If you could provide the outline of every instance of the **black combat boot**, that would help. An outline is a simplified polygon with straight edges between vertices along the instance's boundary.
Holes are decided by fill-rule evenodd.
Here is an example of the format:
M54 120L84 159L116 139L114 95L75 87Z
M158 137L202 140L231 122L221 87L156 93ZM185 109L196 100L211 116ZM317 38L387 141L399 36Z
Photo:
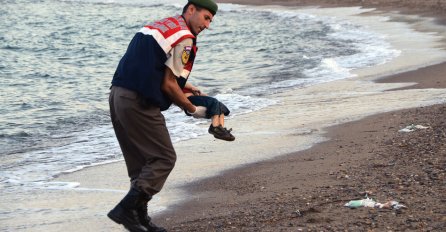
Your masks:
M138 208L138 213L141 223L147 228L149 232L167 232L167 230L166 229L162 227L158 227L158 226L151 222L151 218L148 215L147 207L148 201L150 201L152 197L148 195L145 195L145 199L144 197L143 201L144 202L142 206Z
M151 231L141 222L141 220L137 210L146 205L144 198L145 194L141 192L134 188L130 188L130 190L127 194L107 215L110 219L119 224L122 224L125 228L131 232L147 232Z

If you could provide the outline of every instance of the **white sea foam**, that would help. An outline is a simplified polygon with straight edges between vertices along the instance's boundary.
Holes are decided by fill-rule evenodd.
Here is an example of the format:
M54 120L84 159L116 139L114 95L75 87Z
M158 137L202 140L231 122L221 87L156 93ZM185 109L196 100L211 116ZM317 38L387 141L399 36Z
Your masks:
M185 113L177 107L173 107L166 112L167 124L173 142L176 142L195 138L201 135L207 134L207 126L212 122L208 119L195 119L192 117L184 117ZM225 120L229 120L226 125L230 125L230 119L238 115L244 114L262 109L263 108L277 103L277 101L263 98L259 98L248 96L244 96L237 94L218 94L214 97L227 106L232 113Z
M125 159L121 158L120 159L110 160L105 161L101 162L97 162L86 165L81 165L71 169L67 170L66 170L60 173L65 174L75 172L81 170L85 168L97 166L113 163L122 161Z
M71 138L71 142L61 146L51 147L45 149L33 151L22 154L16 154L16 164L3 171L2 175L7 183L12 184L20 184L28 188L41 188L45 187L58 188L59 183L49 182L53 177L63 173L68 173L80 170L89 167L105 164L122 160L111 126L92 128L91 130L66 134L66 136ZM67 184L62 187L72 187L75 185Z
M306 70L303 72L307 75L313 77L312 79L315 80L313 83L317 82L321 83L323 82L332 81L337 79L341 79L349 77L352 77L352 74L350 73L350 69L341 66L339 62L338 63L339 58L325 58L318 67L312 69Z
M386 36L369 30L364 27L360 27L350 22L344 22L332 25L334 32L330 33L330 36L335 40L340 40L351 41L351 46L361 51L360 53L355 54L338 58L338 63L343 67L351 69L368 67L382 64L400 55L401 51L394 49L388 41L386 41Z
M390 43L386 40L386 35L380 34L378 32L369 30L366 26L352 22L340 17L319 15L305 12L305 10L284 8L279 6L263 6L255 7L232 4L222 4L222 10L238 12L266 12L279 19L286 19L292 21L298 19L302 25L296 24L297 28L304 26L314 26L322 24L327 26L329 31L328 37L333 41L344 41L347 49L353 49L357 51L353 54L338 56L318 56L321 54L311 54L313 57L304 54L301 58L310 60L313 58L320 58L320 64L313 68L302 71L309 79L298 78L269 83L271 84L267 86L257 86L243 90L244 93L251 93L255 94L267 90L274 92L275 88L279 89L293 87L300 87L356 76L349 71L356 69L373 66L385 63L399 56L402 52L393 48ZM379 21L388 21L389 17L380 17ZM357 12L366 12L370 10L356 9ZM300 41L297 40L292 42L298 43Z

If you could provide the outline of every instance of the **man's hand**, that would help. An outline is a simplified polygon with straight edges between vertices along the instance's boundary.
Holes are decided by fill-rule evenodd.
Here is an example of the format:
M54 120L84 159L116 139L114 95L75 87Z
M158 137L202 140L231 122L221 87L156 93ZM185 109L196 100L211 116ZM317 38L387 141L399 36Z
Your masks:
M205 118L206 116L206 112L207 108L203 106L196 106L195 112L187 112L195 118Z

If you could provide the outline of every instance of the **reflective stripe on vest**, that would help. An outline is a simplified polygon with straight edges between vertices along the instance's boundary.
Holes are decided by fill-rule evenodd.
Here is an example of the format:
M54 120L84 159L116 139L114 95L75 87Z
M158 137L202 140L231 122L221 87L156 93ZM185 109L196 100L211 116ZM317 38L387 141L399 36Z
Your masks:
M166 54L181 41L187 38L193 39L193 44L191 53L188 61L185 65L180 75L181 77L188 78L192 69L193 64L197 50L196 43L196 37L192 34L182 16L178 14L177 16L166 18L156 22L150 24L143 27L139 32L145 35L151 35L157 42Z
M194 39L195 37L191 32L187 26L182 16L178 15L179 16L170 17L150 24L143 27L140 32L146 35L152 35L166 54L175 46L181 41L187 38L191 38Z

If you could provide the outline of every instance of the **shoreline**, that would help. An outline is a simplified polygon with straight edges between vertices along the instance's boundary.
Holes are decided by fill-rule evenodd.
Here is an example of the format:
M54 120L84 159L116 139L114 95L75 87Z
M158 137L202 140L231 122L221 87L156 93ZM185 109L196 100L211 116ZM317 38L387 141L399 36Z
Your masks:
M422 196L418 193L411 197L407 194L403 197L392 192L396 186L384 189L384 195L376 185L362 184L363 178L351 176L359 173L365 175L360 169L370 169L370 162L374 163L371 170L379 171L380 167L394 166L386 163L385 158L396 159L396 156L388 156L376 150L387 150L388 146L406 142L397 131L409 123L408 119L400 119L410 115L413 123L422 115L433 115L426 123L444 126L441 122L442 116L446 115L446 104L442 103L376 114L357 120L328 127L325 135L329 140L317 144L306 150L295 152L268 160L242 166L223 172L219 176L197 181L185 188L186 194L190 195L192 199L173 207L153 218L171 231L292 231L310 229L342 230L387 229L404 230L403 226L407 223L406 229L419 229L425 227L429 230L440 230L446 226L445 212L441 198L444 186L436 190L430 186L429 192L433 198L429 204L424 202L424 206L412 205L409 199ZM446 62L443 62L391 75L384 75L374 79L374 83L411 83L404 86L384 91L393 91L415 89L446 88L446 80L441 74L446 72ZM355 212L341 206L349 200L364 198L364 192L368 192L372 198L384 200L399 200L412 208L404 212L387 210L389 211L359 209ZM418 133L405 136L415 141L426 135ZM399 218L396 224L394 216L400 214L410 222L411 218L418 217L410 223ZM436 12L428 15L434 15L437 22L445 22L443 17ZM430 214L425 211L426 205L433 207L438 211ZM367 175L370 182L380 178L379 174ZM391 175L408 175L404 170L398 170ZM406 189L417 188L405 183L398 187ZM346 155L340 155L339 151L331 152L335 150L342 150L348 147ZM442 148L440 160L444 162L446 154ZM357 189L348 188L349 184L362 187ZM366 143L376 143L378 139L381 144L373 146ZM444 170L436 170L442 176L444 181ZM229 3L252 2L242 0ZM357 136L365 138L355 141ZM375 128L385 128L382 132ZM349 139L354 145L346 143ZM379 157L372 157L377 152ZM304 184L303 191L299 185ZM332 4L323 6L332 7ZM405 12L414 12L406 9Z
M415 85L400 88L392 89L393 90L402 90L414 88L445 88L446 84L446 78L439 78L431 73L446 73L446 62L442 63L433 65L426 67L421 68L414 71L410 71L381 78L380 78L374 82L381 83L405 83L403 82L416 83Z
M234 211L241 212L240 219L248 211L243 223L256 222L258 217L250 217L249 212L264 211L270 206L257 203L269 201L262 196L270 196L274 199L286 194L287 186L277 185L272 192L267 187L271 173L277 174L277 167L273 163L289 164L302 162L304 169L291 173L284 173L284 177L309 173L314 169L321 171L317 166L306 166L314 162L330 160L325 154L323 159L316 159L310 155L304 161L293 151L298 147L306 147L318 142L312 149L329 142L319 142L326 137L325 130L326 126L335 123L342 129L344 122L354 121L367 115L408 108L416 111L415 107L430 105L445 94L442 86L430 93L412 88L405 91L389 91L383 95L382 91L395 88L406 87L411 83L377 85L366 80L383 76L379 74L368 76L362 73L366 81L351 78L337 82L334 86L330 83L303 91L279 94L290 101L266 111L266 116L256 112L254 117L263 119L256 127L249 128L250 116L241 116L228 122L237 129L238 135L236 143L229 145L225 142L209 140L208 135L186 142L175 144L178 156L177 166L169 179L165 189L150 202L149 212L163 212L153 217L156 223L175 231L218 231L233 230L260 231L255 227L243 226L235 228L231 216ZM58 231L67 229L91 231L122 231L122 227L113 223L106 217L106 213L120 200L128 188L128 182L124 162L119 162L93 167L58 177L54 181L81 183L78 188L72 189L37 192L31 203L22 203L27 207L46 208L56 209L50 218L45 212L38 212L28 219L27 224L38 224L42 221L47 222L42 230L51 231ZM272 115L281 114L280 107L299 106L298 104L313 104L315 108L310 110L321 115L315 115L320 121L301 121L297 118L284 118L297 126L290 128L283 125ZM192 184L194 192L204 188L205 192L192 194L185 189L171 189L178 176ZM203 155L207 158L202 161L201 169L184 172L184 167L191 164L194 155ZM228 170L223 168L221 173L212 158L227 157L228 166L237 166ZM217 170L213 177L197 180L193 172L206 173L206 169ZM363 101L387 102L387 107L374 106L370 108L359 103ZM332 100L322 94L333 91L333 87L344 96ZM345 114L336 116L335 122L329 122L326 115L340 110L346 110ZM319 101L305 98L307 94L315 91L321 93ZM303 176L320 183L333 180L314 176ZM249 172L242 173L247 168L254 174L263 170L263 174L246 179L242 178L251 176ZM250 154L262 154L265 160L251 160ZM303 182L309 194L312 188L310 181L298 180ZM429 69L431 62L421 64L414 61L415 67L424 66ZM178 198L177 194L190 197L190 201L185 202ZM277 158L268 158L268 151L281 156ZM301 207L301 211L306 209L310 214L319 208L305 208ZM273 223L275 219L263 214L268 223ZM274 231L278 227L271 226L263 231ZM233 198L241 198L246 202L236 202ZM416 102L411 102L408 97L418 98ZM334 170L329 177L339 176ZM271 146L280 142L284 147ZM274 130L267 128L273 123ZM305 217L305 220L320 220ZM204 230L196 229L209 225ZM385 75L393 72L384 70ZM347 103L336 105L337 101ZM345 130L342 136L351 132ZM197 154L187 154L192 150ZM170 206L166 212L164 205ZM238 210L229 206L239 206ZM350 97L355 90L359 92ZM288 184L296 182L293 178ZM326 163L327 167L331 166L330 162ZM327 108L321 111L318 107ZM174 206L167 203L174 202ZM16 222L19 226L23 222ZM296 205L301 203L293 201Z

